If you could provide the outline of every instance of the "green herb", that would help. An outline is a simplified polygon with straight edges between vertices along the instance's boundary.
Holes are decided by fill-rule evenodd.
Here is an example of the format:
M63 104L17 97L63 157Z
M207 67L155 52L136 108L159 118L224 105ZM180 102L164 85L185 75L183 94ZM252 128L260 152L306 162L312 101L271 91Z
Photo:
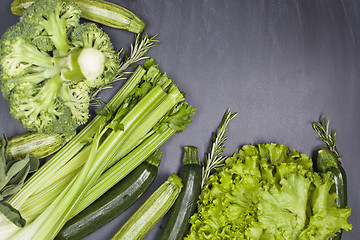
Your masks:
M313 122L313 124L312 124L314 129L319 136L320 138L326 145L325 147L332 151L337 157L340 162L341 162L340 155L337 148L336 143L336 138L337 138L335 130L331 130L330 132L329 127L330 121L326 119L325 115L321 120L317 122Z
M35 157L31 155L27 154L23 158L18 160L14 160L7 152L8 144L8 140L5 134L3 134L2 143L0 154L0 201L4 200L5 198L14 194L18 192L23 186L28 174L33 172L37 170L39 166L39 160ZM0 211L11 221L18 227L22 227L25 225L25 221L17 210L9 204L1 202L0 205Z
M219 167L223 165L227 157L223 156L222 155L223 152L225 147L225 143L227 139L227 136L224 136L227 130L226 128L231 120L236 117L237 113L231 113L230 109L229 110L228 108L224 114L221 125L218 129L216 135L214 132L213 136L211 148L210 152L206 156L205 163L203 166L203 173L202 182L201 186L204 187L206 184L212 171Z

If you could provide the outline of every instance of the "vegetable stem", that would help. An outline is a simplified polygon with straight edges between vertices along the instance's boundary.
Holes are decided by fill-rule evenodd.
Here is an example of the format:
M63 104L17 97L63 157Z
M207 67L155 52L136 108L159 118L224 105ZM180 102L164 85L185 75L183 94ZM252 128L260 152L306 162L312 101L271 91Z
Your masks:
M224 136L227 130L226 128L231 120L236 117L237 113L231 113L230 109L228 108L224 114L223 117L221 125L218 129L216 135L214 134L213 138L210 152L206 156L205 163L203 166L203 170L202 185L201 183L202 189L206 184L208 180L212 171L221 166L222 166L227 157L223 156L222 156L227 138L228 137Z

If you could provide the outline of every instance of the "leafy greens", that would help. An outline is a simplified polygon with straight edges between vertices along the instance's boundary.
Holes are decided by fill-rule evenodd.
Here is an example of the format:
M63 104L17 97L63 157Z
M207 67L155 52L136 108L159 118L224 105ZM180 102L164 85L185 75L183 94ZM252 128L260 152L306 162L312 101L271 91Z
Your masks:
M351 230L352 226L346 221L351 212L350 208L341 208L335 204L336 194L330 194L329 191L334 182L329 174L320 174L312 171L312 160L306 155L295 150L291 152L287 146L275 143L254 145L246 145L231 157L227 158L224 166L218 168L215 174L211 175L199 198L198 205L198 211L190 218L191 228L186 240L195 239L317 239L327 239L335 235L340 229Z

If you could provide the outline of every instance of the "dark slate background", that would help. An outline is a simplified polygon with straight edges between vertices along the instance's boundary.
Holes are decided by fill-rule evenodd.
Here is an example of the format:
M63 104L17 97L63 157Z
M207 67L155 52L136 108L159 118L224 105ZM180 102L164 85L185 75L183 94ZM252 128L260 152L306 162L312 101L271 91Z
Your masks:
M360 200L359 183L360 162L358 153L360 145L360 130L358 121L360 117L359 96L360 84L360 2L356 0L255 0L229 1L204 0L200 1L182 0L166 1L122 0L113 2L118 3L136 13L147 23L146 32L157 37L161 44L150 51L150 55L156 59L162 71L166 71L186 94L187 101L198 109L189 128L171 139L160 149L165 153L158 177L151 190L142 198L138 204L90 236L85 239L109 239L124 222L129 215L134 212L141 202L173 172L178 172L181 165L183 145L197 145L201 158L209 149L211 134L218 126L227 107L239 114L229 125L227 148L225 154L230 155L243 145L270 142L278 142L312 156L321 144L310 124L324 114L331 120L330 127L336 130L338 135L338 147L348 175L348 205L353 209L349 220L353 225L353 230L342 235L344 240L359 239L360 233ZM4 132L10 137L25 131L10 115L6 101L0 98L0 132ZM128 50L133 40L133 34L123 31L104 27L116 47ZM0 35L19 18L11 15L9 10L10 0L3 0L0 4ZM156 239L163 224L162 220L148 235L145 239ZM107 90L101 94L105 100L109 99L121 85L121 82L112 90Z

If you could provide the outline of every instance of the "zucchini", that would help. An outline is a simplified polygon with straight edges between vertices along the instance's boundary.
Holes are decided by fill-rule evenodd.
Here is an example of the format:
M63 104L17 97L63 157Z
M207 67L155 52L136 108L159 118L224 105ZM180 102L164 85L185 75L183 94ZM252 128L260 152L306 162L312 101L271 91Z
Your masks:
M155 225L168 211L172 206L176 200L183 186L181 178L174 173L173 172L168 178L141 206L126 222L120 229L110 240L131 240L140 239L144 238L147 234Z
M121 181L108 191L96 201L66 223L58 234L55 239L60 240L68 239L75 240L80 239L88 235L107 223L122 213L137 201L150 186L153 182L155 180L162 156L162 151L157 150L144 162L142 163Z
M318 155L316 163L317 170L322 173L329 172L334 180L334 184L330 190L332 192L336 192L337 196L338 196L335 201L337 205L343 208L347 207L347 182L346 175L345 171L339 162L337 156L331 150L327 149L322 149L318 151ZM343 230L341 228L341 232L339 232L333 237L329 240L340 240L342 235Z
M199 165L198 152L196 147L190 146L184 147L183 167L180 175L182 179L184 186L179 196L170 211L161 235L159 240L176 240L183 239L189 230L190 226L188 221L189 219L195 211L198 198L201 190L202 170L201 166Z
M30 154L40 159L49 156L57 151L76 134L76 130L68 133L47 133L31 132L27 132L23 134L15 136L8 141L8 145L7 152L9 155L15 159L19 159L25 155Z
M324 173L330 171L335 183L334 182L334 187L332 188L332 192L336 192L338 196L336 200L336 202L341 208L345 208L347 205L347 182L346 175L345 171L339 162L338 159L334 153L328 149L322 149L318 151L318 157L316 162L316 166L318 171Z
M82 11L81 17L104 25L114 28L124 29L134 33L141 33L145 27L145 23L135 14L125 8L113 3L102 0L65 0L63 1L73 2L77 4ZM24 10L30 6L35 0L14 0L11 4L11 12L15 15L21 16Z
M329 121L324 117L318 122L313 122L313 127L321 139L325 144L324 148L318 151L318 154L316 162L316 171L323 173L329 172L334 180L334 184L329 191L333 193L336 192L337 196L336 201L335 199L336 204L340 206L340 208L347 208L347 184L346 173L343 167L340 159L340 155L337 149L336 142L336 132L333 130L329 131ZM334 236L329 240L340 240L342 235L343 229Z

